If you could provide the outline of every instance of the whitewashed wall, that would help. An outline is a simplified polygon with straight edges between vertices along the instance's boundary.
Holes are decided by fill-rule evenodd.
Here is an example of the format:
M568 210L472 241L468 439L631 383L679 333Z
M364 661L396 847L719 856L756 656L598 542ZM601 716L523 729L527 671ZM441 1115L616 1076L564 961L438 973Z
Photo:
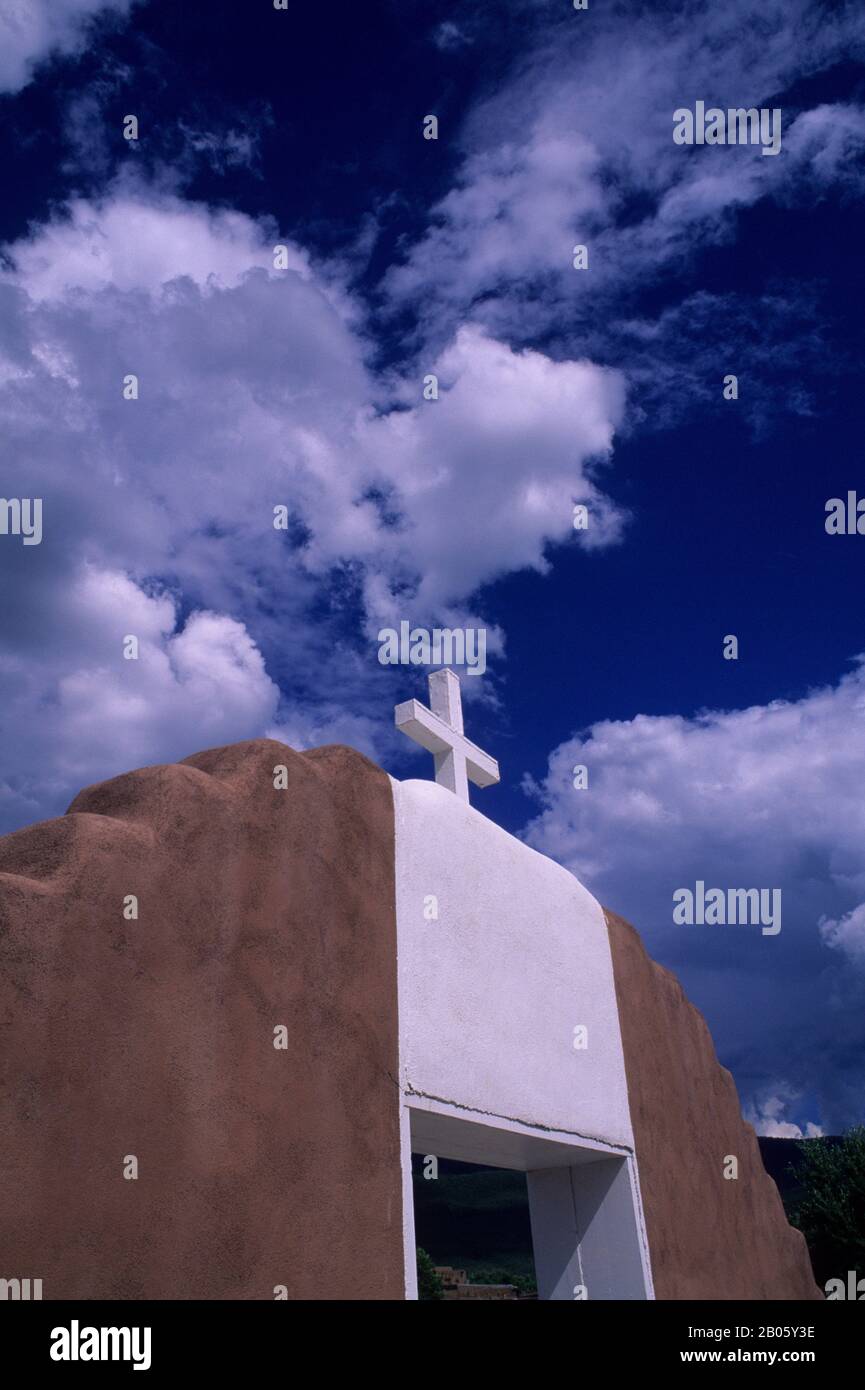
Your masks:
M393 781L396 817L396 882L402 1087L474 1111L631 1148L633 1143L612 966L606 926L600 905L569 872L526 846L449 791L425 780ZM574 1027L588 1027L588 1049L574 1050ZM438 901L438 920L426 920L423 905L432 894Z

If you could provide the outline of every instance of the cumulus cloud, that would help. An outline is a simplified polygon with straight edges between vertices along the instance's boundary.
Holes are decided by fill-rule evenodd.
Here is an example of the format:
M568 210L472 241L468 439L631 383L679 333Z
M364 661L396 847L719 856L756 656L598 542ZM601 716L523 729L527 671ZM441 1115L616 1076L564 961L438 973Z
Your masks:
M483 620L472 599L483 583L518 568L545 569L549 546L573 538L572 505L581 500L591 508L588 542L607 545L617 538L623 519L601 490L598 469L611 450L624 399L621 377L585 361L553 361L537 351L517 351L468 325L428 363L440 380L439 400L423 400L422 378L377 378L367 367L356 305L339 285L271 225L124 183L99 202L73 201L63 214L7 249L8 268L0 274L0 415L8 450L6 494L43 498L43 542L38 548L5 543L0 556L8 603L0 619L5 648L18 660L32 656L37 633L55 662L28 691L36 705L61 695L68 737L94 752L101 726L115 725L123 764L159 756L158 724L141 720L110 681L104 706L96 697L101 666L84 666L58 615L86 566L129 576L126 601L158 579L181 607L211 612L171 641L173 669L190 705L201 682L186 678L178 664L193 639L219 642L218 620L242 623L289 702L278 714L252 703L264 723L311 737L345 729L371 750L370 709L382 704L373 636L383 621ZM208 737L206 725L192 723L190 747ZM138 379L138 399L123 399L128 375ZM288 529L273 528L276 507L286 508ZM276 245L287 247L287 257L274 264Z
M789 1104L798 1100L799 1096L788 1087L778 1086L773 1092L764 1094L745 1108L744 1117L754 1128L758 1135L769 1137L799 1139L820 1137L823 1133L822 1127L812 1122L806 1122L804 1128L782 1117Z
M861 971L862 903L865 896L865 738L865 659L835 686L812 691L801 698L735 711L708 711L694 717L637 715L629 721L600 722L554 749L541 783L526 782L542 807L525 831L528 842L568 866L608 905L636 923L653 955L681 973L690 995L707 1014L720 1053L748 1091L782 1074L802 1094L818 1094L826 1128L837 1129L854 1119L863 1081L865 980ZM673 893L700 880L709 887L781 889L782 932L765 938L758 927L674 926ZM821 1047L848 1059L848 1069L829 1078L821 1065ZM588 768L588 790L575 790L573 768Z
M0 802L4 819L32 819L47 798L69 799L82 784L138 765L175 759L200 746L210 746L258 735L278 709L279 691L265 671L262 657L243 624L228 616L200 610L181 617L176 599L166 592L148 592L124 574L83 564L70 583L52 592L56 633L25 654L5 647L0 658L5 727L15 734L4 750L4 780Z
M79 53L87 43L89 21L101 16L125 17L136 0L2 0L0 7L0 92L15 92L29 83L40 63L57 54L69 55Z
M476 327L466 326L430 365L439 382L439 399L365 420L359 436L363 450L395 491L404 524L384 547L415 586L415 603L423 613L435 613L503 573L528 568L545 571L547 543L565 540L573 530L573 503L580 500L591 507L591 523L584 534L589 544L606 544L618 537L623 518L596 487L586 463L608 458L625 401L621 374L603 370L586 361L553 362L538 351L515 352ZM380 609L375 616L393 616L397 599L390 598L388 614ZM416 382L403 392L417 399Z
M78 198L70 202L62 217L43 225L34 236L7 248L16 272L7 279L23 288L29 299L38 303L75 299L77 290L92 296L105 289L115 292L141 291L157 297L176 280L185 278L204 291L236 287L253 269L274 270L274 247L266 245L260 228L248 216L228 210L212 211L202 204L189 204L167 195L152 202L138 194L121 192L94 205ZM286 246L286 269L308 279L308 259L294 246Z
M112 526L83 524L94 546L134 557L138 549L182 575L203 560L203 532L220 530L236 565L267 564L256 545L271 526L273 505L288 505L304 537L294 557L313 575L355 561L363 567L373 619L391 605L393 588L410 589L425 614L468 598L479 585L512 569L544 566L546 545L572 534L572 501L585 500L595 509L587 536L594 545L615 540L621 519L594 482L590 465L608 456L623 404L622 378L589 362L551 361L538 352L515 352L468 326L429 364L441 381L438 401L423 401L421 379L380 384L370 377L344 296L312 272L305 254L288 244L288 268L274 269L273 236L248 218L163 197L153 203L124 193L97 206L74 201L67 216L8 249L13 268L4 278L11 323L0 364L13 389L5 398L19 453L61 492L64 509L78 493L78 526L87 507L103 522L107 490L122 507ZM127 371L139 376L139 401L123 401L120 386ZM56 457L63 449L80 460L73 481ZM372 404L386 387L391 391L390 408Z

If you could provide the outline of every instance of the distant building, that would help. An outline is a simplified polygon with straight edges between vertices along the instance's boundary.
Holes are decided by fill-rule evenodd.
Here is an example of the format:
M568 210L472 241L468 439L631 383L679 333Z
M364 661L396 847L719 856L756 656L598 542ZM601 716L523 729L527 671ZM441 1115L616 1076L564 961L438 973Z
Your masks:
M475 1284L468 1282L466 1270L458 1270L447 1266L435 1267L435 1272L443 1283L445 1300L481 1299L486 1300L518 1299L518 1293L515 1286L508 1284Z

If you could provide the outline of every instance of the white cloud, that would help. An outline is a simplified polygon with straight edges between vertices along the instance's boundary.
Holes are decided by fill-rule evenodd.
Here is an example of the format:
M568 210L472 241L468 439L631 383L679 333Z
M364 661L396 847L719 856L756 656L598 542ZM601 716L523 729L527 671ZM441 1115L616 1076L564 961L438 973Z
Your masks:
M129 12L135 0L0 0L0 92L14 92L30 82L38 65L54 54L76 54L87 43L87 22L97 16L110 13L122 17Z
M865 15L853 5L826 16L808 0L767 0L756 17L752 0L708 8L696 24L689 8L599 12L588 26L558 21L530 46L514 76L472 109L457 138L463 157L452 187L430 213L428 228L385 281L395 303L413 302L429 332L446 335L453 320L466 313L518 341L553 331L578 342L587 318L608 312L609 296L626 295L666 271L680 272L705 247L733 236L736 211L766 197L788 202L834 185L857 192L865 107L824 105L807 112L783 106L781 156L764 159L758 147L686 148L672 143L673 111L698 99L724 107L777 106L777 94L801 78L864 51ZM571 248L580 242L589 246L589 271L572 269Z
M159 296L177 279L187 278L203 291L235 287L255 267L275 275L273 246L266 243L261 228L246 215L226 210L215 211L165 195L154 202L133 193L121 192L96 205L73 198L64 216L39 228L35 236L17 243L9 250L15 265L14 282L23 286L31 300L53 302L83 291L91 295L103 290L122 293L137 290ZM309 278L307 257L294 246L286 246L288 270Z
M854 965L865 968L865 902L859 904L839 920L824 918L819 923L820 934L826 945L843 952Z
M164 756L166 729L175 755L221 738L226 728L284 728L296 737L350 735L372 752L371 711L382 705L374 634L385 618L484 622L472 595L486 581L522 567L544 568L549 545L573 539L572 502L591 504L590 542L605 545L616 538L622 518L600 489L593 466L608 456L624 403L621 378L586 361L552 361L536 351L518 353L469 325L428 364L440 377L440 399L422 400L422 375L381 380L370 374L352 300L293 246L287 271L273 270L275 228L126 183L95 204L76 200L65 213L8 249L11 267L0 275L0 418L8 450L7 493L43 497L43 543L30 551L7 543L0 551L5 591L16 598L0 615L7 661L0 678L8 698L24 664L34 662L27 697L38 708L61 702L64 739L77 749L77 774L90 779L110 754L121 768ZM126 632L145 616L168 624L154 635L152 720L89 648L88 628L60 618L87 568L129 576L118 592ZM287 696L284 708L267 708L252 653L241 662L236 634L223 623L239 622ZM210 646L232 715L186 721L184 709L211 705L204 660ZM50 762L35 745L10 753L10 780L40 800L30 769ZM153 578L167 584L183 611L206 609L212 617L187 618L179 634L167 598L153 599ZM272 527L277 505L290 508L292 539ZM121 385L129 372L139 377L139 399L124 401ZM52 739L59 731L46 719L38 737ZM173 690L172 718L165 718L165 689ZM51 774L42 804L54 806ZM502 650L502 635L492 632L490 650ZM82 612L97 602L88 589ZM41 641L47 664L34 658Z
M861 192L863 181L863 155L865 151L865 109L851 104L824 104L800 114L790 130L787 146L798 177L809 180L818 187L824 187L839 179L843 181L846 192L854 196Z
M624 390L621 376L584 361L555 362L535 351L514 352L476 327L465 326L429 368L439 379L440 399L365 420L358 435L364 454L396 490L406 519L405 534L388 537L383 551L404 572L419 576L416 607L428 614L468 597L480 585L510 571L546 568L545 547L573 534L573 501L583 501L593 508L586 540L593 544L607 544L618 536L622 518L593 484L586 462L610 456L614 432L623 414ZM419 382L413 382L404 394L417 400ZM394 617L380 605L375 617ZM372 545L382 547L382 537L373 537Z
M288 505L308 532L301 562L308 573L321 577L334 565L361 564L374 621L390 608L392 588L410 585L424 614L466 600L479 585L513 569L544 566L546 545L572 536L572 501L591 502L590 544L614 540L621 519L593 482L588 464L609 455L625 397L621 377L587 362L553 362L537 352L515 353L479 330L466 326L430 366L441 378L439 401L422 401L421 378L380 384L368 374L345 296L313 274L303 253L290 246L290 269L273 271L270 239L252 220L163 197L153 201L123 193L94 207L77 200L68 216L9 249L14 269L3 278L21 292L16 321L30 341L23 350L19 331L0 358L22 451L42 474L103 521L106 509L124 508L113 524L87 527L101 551L117 541L115 561L140 551L151 568L171 556L173 570L201 572L206 527L228 533L226 548L239 568L269 563L263 544L277 503ZM44 454L79 453L87 449L72 479ZM140 401L123 402L119 386L127 371L140 377ZM381 411L372 402L390 387L394 408ZM271 563L289 567L293 560L281 549Z
M802 1139L820 1137L823 1133L822 1127L812 1122L806 1122L804 1129L800 1126L782 1117L789 1104L799 1099L798 1093L782 1085L775 1088L775 1092L766 1093L745 1108L744 1117L754 1128L758 1135L769 1137Z
M621 830L627 829L630 872L649 871L661 840L671 843L664 873L682 878L705 855L707 869L721 854L742 884L758 871L772 883L787 877L800 860L803 841L825 849L825 867L847 892L865 884L865 807L859 790L865 767L865 744L851 739L850 729L865 726L865 664L861 663L835 687L818 690L797 701L778 701L733 712L711 711L693 717L638 715L630 721L602 722L553 751L539 794L545 807L528 831L531 844L544 845L609 892L621 855ZM568 768L582 762L590 768L590 792L574 792ZM768 849L764 832L771 822L774 833Z
M56 608L57 636L41 642L38 649L17 660L7 651L0 660L0 683L4 692L4 719L15 732L14 744L4 749L4 801L7 814L17 808L26 819L30 804L50 796L69 799L82 784L143 764L174 760L197 748L257 736L276 713L280 693L266 673L262 657L242 623L224 615L198 610L181 621L175 600L166 593L147 593L124 574L83 565L67 586L51 595ZM138 659L124 657L125 638L137 638Z
M709 711L692 717L636 715L632 720L599 723L554 749L541 785L530 784L543 808L524 833L529 844L566 864L607 905L638 925L652 955L681 973L689 995L705 1012L723 1060L733 1065L747 1097L770 1076L786 1075L801 1094L818 1094L828 1128L836 1130L856 1116L853 1094L861 1091L865 1039L861 904L865 898L865 658L835 686L815 690L795 701L778 701L737 711ZM781 889L782 929L776 937L763 937L758 927L674 926L673 893L700 880L708 887ZM588 790L575 790L572 772L577 763L588 767ZM834 1076L824 1064L825 1055L847 1059Z
M309 749L332 743L348 745L375 760L379 759L384 739L382 721L368 716L354 714L335 701L321 703L313 710L295 709L287 713L265 731L264 736L278 740L297 750Z

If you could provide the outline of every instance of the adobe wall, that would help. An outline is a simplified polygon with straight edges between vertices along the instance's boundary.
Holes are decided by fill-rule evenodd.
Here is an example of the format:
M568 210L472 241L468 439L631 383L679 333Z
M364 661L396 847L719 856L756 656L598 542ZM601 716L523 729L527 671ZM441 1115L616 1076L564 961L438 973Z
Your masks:
M650 959L635 928L614 913L607 911L638 1167L656 1298L729 1300L812 1299L823 1297L814 1281L804 1236L789 1226L775 1183L765 1172L753 1128L744 1121L732 1075L719 1064L705 1019L687 999L676 977ZM738 1179L722 1177L726 1155L738 1157Z
M275 1285L287 1285L289 1298L404 1297L399 1133L393 808L388 777L347 747L326 747L301 755L273 741L257 740L199 754L178 765L147 768L90 788L77 797L66 816L0 838L0 1275L43 1279L43 1298L273 1299ZM139 898L139 920L124 921L121 903L132 892ZM279 762L288 767L289 789L274 790L272 768ZM138 1159L138 1180L123 1179L124 1156ZM275 1026L288 1027L288 1050L273 1048Z

